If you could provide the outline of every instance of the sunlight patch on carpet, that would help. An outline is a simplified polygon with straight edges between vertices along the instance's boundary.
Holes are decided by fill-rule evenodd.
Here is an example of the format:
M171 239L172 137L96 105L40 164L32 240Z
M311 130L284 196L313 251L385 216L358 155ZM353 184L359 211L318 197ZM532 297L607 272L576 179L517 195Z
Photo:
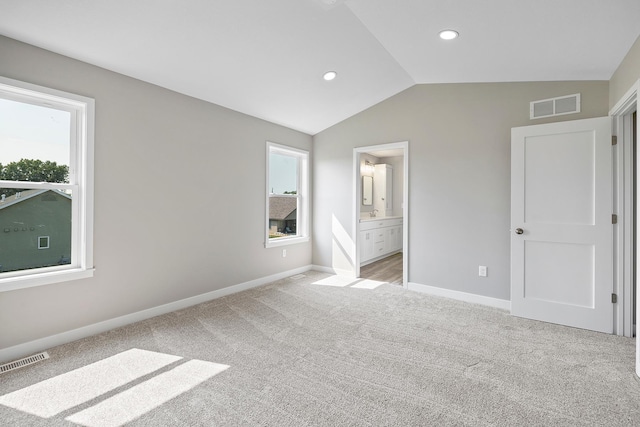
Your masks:
M328 286L339 287L346 287L360 280L358 279L344 276L340 276L334 275L336 276L330 276L312 283L314 285Z
M158 407L164 403L195 387L206 380L227 369L230 366L199 360L191 360L171 370L158 375L142 383L130 388L87 409L67 417L65 420L88 427L113 427L123 425Z
M31 414L44 418L48 418L81 404L91 400L181 359L182 357L138 349L131 349L99 361L10 393L0 396L0 404Z
M310 284L315 285L325 286L340 287L348 287L362 289L374 289L388 282L375 281L377 280L363 279L355 278L344 276L333 275L317 281Z
M367 279L365 279L358 282L351 286L352 288L367 289L374 289L388 282L384 282Z

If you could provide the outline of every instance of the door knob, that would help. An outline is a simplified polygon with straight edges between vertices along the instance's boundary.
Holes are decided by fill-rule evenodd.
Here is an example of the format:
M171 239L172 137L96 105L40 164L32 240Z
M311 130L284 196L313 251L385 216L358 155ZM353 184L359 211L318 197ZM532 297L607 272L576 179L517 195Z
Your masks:
M515 233L519 235L520 235L524 233L524 230L521 228L516 228Z

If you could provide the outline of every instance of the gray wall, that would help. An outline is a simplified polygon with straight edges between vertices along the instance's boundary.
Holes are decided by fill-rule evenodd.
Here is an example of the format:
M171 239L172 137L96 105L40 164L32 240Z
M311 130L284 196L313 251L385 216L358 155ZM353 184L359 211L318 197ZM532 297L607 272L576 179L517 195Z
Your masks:
M610 81L609 106L611 108L621 99L630 88L640 77L640 36L635 42L613 75Z
M280 248L263 248L265 140L311 150L312 137L0 36L0 75L92 97L96 100L95 278L14 291L0 294L0 349L309 264L346 269L353 267L347 240L355 236L352 226L352 151L354 147L410 140L410 281L509 300L509 128L554 120L528 120L528 103L533 100L581 92L584 112L559 118L566 120L607 115L608 110L640 76L640 41L636 42L612 78L610 92L608 82L572 82L417 85L313 137L313 260L311 243L287 247L288 258L282 258ZM487 279L476 276L479 263L490 267Z
M314 227L313 264L345 270L354 266L348 252L337 253L336 241L341 241L341 247L349 246L344 234L355 239L352 216L352 152L354 147L409 140L409 281L502 299L509 300L510 156L510 127L564 120L603 116L608 114L608 81L579 82L456 84L417 85L314 136ZM529 120L529 101L574 93L582 93L582 113L553 119ZM488 265L488 278L478 278L478 265Z
M21 43L0 36L0 75L94 98L96 103L95 164L95 233L94 256L96 270L94 278L0 293L0 349L138 311L311 264L311 243L287 247L287 258L281 258L281 248L264 249L265 179L265 140L310 150L312 138L307 135Z

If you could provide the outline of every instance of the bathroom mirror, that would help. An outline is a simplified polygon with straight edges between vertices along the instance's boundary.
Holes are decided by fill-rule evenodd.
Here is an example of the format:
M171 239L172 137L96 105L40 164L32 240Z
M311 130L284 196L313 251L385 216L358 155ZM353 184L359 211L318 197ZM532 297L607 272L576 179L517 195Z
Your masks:
M362 176L362 204L368 206L372 205L373 201L372 193L373 189L373 177L369 176Z

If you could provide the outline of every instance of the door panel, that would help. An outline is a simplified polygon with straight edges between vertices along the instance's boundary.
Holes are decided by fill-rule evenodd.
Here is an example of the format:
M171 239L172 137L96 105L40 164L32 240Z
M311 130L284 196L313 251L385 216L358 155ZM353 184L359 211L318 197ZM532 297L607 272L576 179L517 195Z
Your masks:
M613 285L612 196L610 118L600 118L531 126L512 129L512 146L511 285L512 315L610 333L613 331L613 309L610 297Z
M582 307L593 308L594 283L593 277L594 263L594 245L550 242L525 241L525 263L524 298L571 305Z
M560 223L594 225L594 142L591 132L576 132L557 135L531 136L525 138L525 190L525 220L529 222L556 224ZM566 165L573 165L569 169Z

